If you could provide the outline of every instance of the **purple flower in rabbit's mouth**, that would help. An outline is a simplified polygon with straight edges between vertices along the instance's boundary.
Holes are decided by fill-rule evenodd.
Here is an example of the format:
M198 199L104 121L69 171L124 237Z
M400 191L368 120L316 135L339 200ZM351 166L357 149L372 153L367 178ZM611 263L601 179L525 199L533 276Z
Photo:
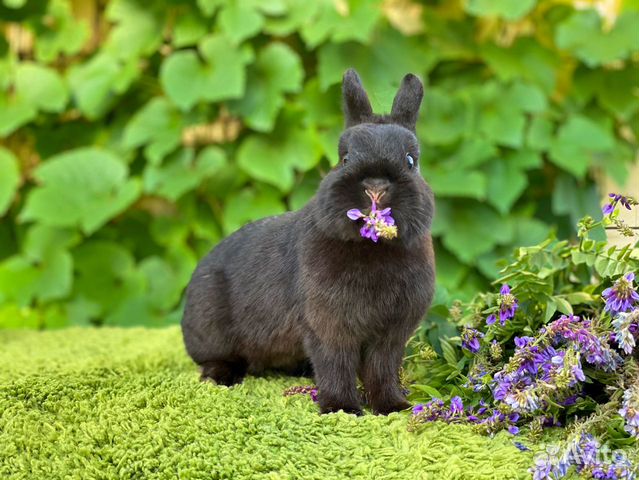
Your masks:
M391 208L388 207L378 211L376 203L373 199L370 212L367 216L358 209L351 209L346 212L348 218L354 221L361 219L364 221L364 225L360 228L360 235L364 238L368 238L377 243L379 238L392 239L397 237L397 229L394 218L391 215Z

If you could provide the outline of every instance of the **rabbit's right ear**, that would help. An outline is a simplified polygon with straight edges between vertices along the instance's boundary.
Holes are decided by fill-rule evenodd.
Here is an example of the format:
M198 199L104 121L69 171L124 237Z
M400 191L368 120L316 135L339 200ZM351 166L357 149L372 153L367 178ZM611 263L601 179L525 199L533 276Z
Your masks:
M354 69L348 69L344 75L342 91L343 97L343 104L346 128L364 122L373 115L372 108L366 92L363 87L359 76Z
M407 74L403 79L400 87L393 102L391 113L391 118L397 123L414 132L416 127L420 106L423 98L424 90L421 80L416 76L412 74Z

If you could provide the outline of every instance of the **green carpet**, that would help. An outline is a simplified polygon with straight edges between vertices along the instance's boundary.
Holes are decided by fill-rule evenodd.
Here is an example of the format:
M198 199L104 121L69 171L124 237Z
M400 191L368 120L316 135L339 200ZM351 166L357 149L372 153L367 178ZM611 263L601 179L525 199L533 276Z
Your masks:
M320 416L309 397L282 397L283 388L309 383L309 379L293 378L247 379L243 385L227 388L198 382L198 371L185 354L178 328L157 330L137 329L73 329L45 332L0 331L0 478L50 479L65 478L90 479L124 478L279 479L496 479L531 478L526 469L532 464L532 455L514 448L510 434L502 433L491 439L476 435L463 425L429 424L418 434L406 432L407 414L356 417L342 413Z

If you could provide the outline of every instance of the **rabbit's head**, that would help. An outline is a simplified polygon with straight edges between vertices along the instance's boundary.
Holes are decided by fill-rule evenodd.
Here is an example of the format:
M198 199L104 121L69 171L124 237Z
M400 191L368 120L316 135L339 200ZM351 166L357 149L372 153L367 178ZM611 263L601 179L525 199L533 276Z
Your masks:
M401 242L407 245L424 237L430 228L434 209L433 193L420 174L419 163L419 143L415 135L415 128L423 93L423 85L415 75L409 74L404 77L395 97L390 115L377 115L373 113L371 105L357 73L351 69L345 73L343 80L343 102L346 128L339 141L340 163L321 182L317 197L315 220L320 229L328 236L345 240L361 240L360 231L361 221L352 221L346 215L347 210L356 208L366 212L371 206L371 200L375 200L378 208L390 207L398 229L398 239L384 241Z

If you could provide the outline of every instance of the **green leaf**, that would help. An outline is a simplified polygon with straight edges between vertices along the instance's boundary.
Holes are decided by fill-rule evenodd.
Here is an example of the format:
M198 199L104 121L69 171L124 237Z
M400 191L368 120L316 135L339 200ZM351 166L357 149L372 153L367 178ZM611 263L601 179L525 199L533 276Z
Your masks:
M20 9L22 7L26 4L26 0L3 0L4 5L10 8L16 9Z
M260 32L264 23L264 19L257 9L257 5L252 2L245 0L228 0L228 2L218 16L217 22L222 32L235 44L239 44L244 40L253 36Z
M455 348L451 345L449 341L442 339L441 338L440 342L443 353L444 358L449 365L456 368L458 360L457 355Z
M296 185L289 198L289 203L291 210L299 210L314 196L316 192L321 179L316 171L312 170L306 174L301 182Z
M42 324L40 310L33 309L13 303L0 304L0 329L36 329L41 328ZM0 293L0 299L3 297Z
M73 98L80 110L90 119L95 119L104 114L113 102L112 96L115 92L114 85L120 74L121 67L118 61L110 55L102 53L95 56L88 62L76 65L69 70L68 81L71 88Z
M152 256L145 259L140 263L139 268L140 272L145 276L148 287L148 292L144 297L151 307L163 310L170 310L175 304L179 302L184 286L179 283L171 266L168 262L161 258L156 256Z
M224 231L226 235L230 234L238 229L243 225L247 223L267 216L280 214L286 211L286 207L275 190L271 189L265 189L257 190L246 188L232 195L228 198L224 208Z
M96 303L88 300L82 297L73 298L73 299L66 303L65 308L69 324L76 326L90 326L95 324L100 314L101 310L100 306Z
M509 0L466 0L465 10L475 16L485 17L498 16L510 21L518 20L529 13L535 6L537 0L519 0L515 1Z
M0 218L6 213L14 198L20 184L21 178L19 164L17 159L12 152L0 146Z
M523 111L512 99L509 90L504 91L504 87L492 81L478 88L473 87L469 88L469 93L475 103L477 128L486 137L501 145L517 148L522 147L524 130L526 122Z
M432 398L443 398L442 394L435 388L428 385L414 384L412 384L410 388L413 390L421 391L427 394Z
M156 4L152 1L140 2L136 0L111 0L107 5L106 16L113 24L110 34L103 48L117 58L124 59L152 54L158 48L162 41L163 24L165 8Z
M38 109L49 112L59 112L64 109L68 101L68 94L66 86L56 71L30 62L24 62L19 64L16 70L15 88L17 94L21 96L28 102Z
M255 179L266 182L277 187L283 192L288 193L294 185L295 171L306 171L316 166L321 156L321 148L313 131L295 126L285 131L281 131L272 136L258 135L250 135L243 141L238 150L237 157L237 164L249 175Z
M606 154L611 154L615 146L615 140L609 128L605 128L587 117L573 114L561 127L557 136L553 141L550 152L550 159L556 164L577 177L583 177L591 166L602 157L606 158Z
M529 125L526 140L526 145L537 150L545 150L549 149L552 143L554 126L553 122L546 118L539 116L534 116Z
M314 77L305 83L303 90L297 97L298 100L305 113L306 120L312 124L332 128L338 127L340 131L343 123L343 116L341 108L341 91L336 85L327 91L321 91L317 77ZM334 146L330 148L333 150Z
M569 303L573 305L593 303L596 300L594 296L584 292L573 292L560 296L566 299Z
M135 297L140 297L144 292L146 281L145 276L136 270L135 262L131 253L119 243L98 240L91 240L82 244L73 251L73 257L75 269L74 297L85 299L99 306L101 317L115 310L130 298Z
M506 98L511 104L512 108L516 108L524 112L531 113L536 113L545 111L548 106L547 98L541 89L536 86L524 83L517 82L511 86L506 93Z
M426 90L422 109L425 113L422 120L418 125L418 133L427 143L435 145L452 143L459 139L468 129L468 113L465 105L463 101L455 96L436 88Z
M560 296L554 296L553 299L554 303L557 305L557 309L562 313L563 313L567 315L571 315L574 313L571 304L564 298Z
M487 199L500 213L507 214L511 209L515 202L525 190L528 185L528 181L527 177L522 171L519 165L512 161L496 159L488 164L486 169L487 187Z
M140 192L139 182L133 179L127 179L127 168L116 156L109 152L95 148L86 148L69 151L53 157L41 164L35 172L35 177L41 185L30 192L20 218L24 220L35 220L45 225L64 227L78 226L87 234L94 232L112 218L123 211L136 200Z
M595 218L601 216L600 199L600 195L595 185L585 185L577 182L573 177L563 174L556 179L552 197L552 213L559 215L569 215L573 226L584 216L589 215ZM605 232L600 228L591 232L591 238L598 239L605 239Z
M506 154L505 156L506 162L515 166L523 170L533 169L542 167L543 161L539 153L526 149L522 149Z
M184 149L174 155L163 166L156 166L150 165L144 172L144 192L155 194L175 201L187 192L191 191L200 185L203 180L211 177L225 165L226 161L223 151L216 147L210 146L203 150L195 160L192 149Z
M556 296L548 299L546 302L546 305L544 317L544 322L546 323L551 320L557 310L557 304L555 301Z
M284 94L296 92L301 90L304 73L300 59L296 53L284 43L274 42L268 45L259 52L256 62L249 70L249 79L245 96L232 106L233 110L243 116L247 125L256 130L265 132L272 131L278 113L284 103Z
M25 237L22 249L24 256L33 261L42 261L48 256L57 251L65 250L79 242L80 236L74 231L70 229L66 229L54 228L41 225L35 225L29 229Z
M317 1L313 2L308 2L304 0L285 0L278 4L278 1L268 2L258 2L259 7L266 16L265 21L264 32L275 37L285 37L301 29L302 26L307 25L315 19L321 6L321 2Z
M123 142L124 148L135 148L145 144L145 155L153 165L159 164L163 158L180 144L183 125L182 116L164 97L155 97L134 115L125 128Z
M34 106L27 102L24 98L13 95L7 97L0 91L0 136L4 137L7 136L23 125L29 122L36 116L37 112Z
M581 105L585 105L594 98L611 113L628 122L633 115L639 111L639 96L629 94L636 84L636 80L639 75L639 66L633 63L620 70L604 69L580 69L573 75L574 95L579 101Z
M457 168L454 164L443 166L424 166L423 175L432 188L436 195L444 197L448 196L467 197L478 199L484 199L486 196L486 178L481 172Z
M469 267L459 262L458 259L444 248L436 248L435 251L436 255L437 275L437 283L442 286L451 291L457 291L460 285L469 272Z
M572 52L589 67L593 67L618 60L626 59L631 53L639 48L639 37L636 30L639 19L639 12L635 11L622 12L610 30L604 29L600 15L593 9L576 11L557 27L555 35L555 39L559 48Z
M57 59L60 54L71 56L77 54L85 44L90 35L90 28L86 21L75 16L70 1L66 0L50 0L47 4L47 10L45 14L36 16L31 23L35 36L35 57L38 61L46 63L52 62ZM44 17L48 20L43 21Z
M487 43L481 46L481 55L488 65L500 79L505 81L518 80L527 80L541 87L548 96L555 90L558 71L561 64L561 59L557 53L547 49L531 38L520 37L508 48L501 47L492 43Z
M30 304L35 298L44 301L62 298L68 294L72 280L72 263L71 256L66 252L57 252L42 262L35 264L20 256L13 257L0 264L0 288L4 297L15 301L22 306Z
M489 160L498 156L499 152L493 143L482 137L474 137L466 140L456 149L454 154L443 162L454 165L458 168L468 168L478 166L484 164Z
M67 249L79 239L71 232L36 225L27 232L22 254L14 256L0 263L0 304L3 298L13 300L23 306L30 304L34 299L45 301L62 298L69 294L73 280L72 259Z
M522 216L513 216L514 230L514 235L512 241L512 245L527 246L535 245L545 240L548 236L550 232L550 226L542 221L535 218L530 218Z
M460 208L454 208L449 214L448 221L450 225L443 234L443 242L446 247L465 263L472 263L476 258L492 249L496 245L510 243L513 237L514 231L512 223L502 218L490 208L475 202L470 203Z
M186 46L196 45L198 43L199 39L206 35L208 29L207 25L202 16L192 11L179 15L176 21L172 36L172 42L174 46L180 48Z
M328 43L320 47L318 53L318 76L321 90L325 90L333 85L341 83L343 74L347 69L352 67L357 69L368 92L374 111L381 113L390 111L393 99L404 75L408 72L423 73L429 70L436 62L436 53L416 37L405 37L395 30L383 29L376 34L371 45L367 46L352 42L342 44L334 43Z
M197 0L197 4L200 9L204 14L204 15L209 17L213 15L219 8L221 6L225 4L227 0Z
M213 102L225 99L237 98L243 95L245 80L245 64L249 61L250 57L245 50L239 51L225 37L218 35L211 35L202 40L199 45L199 51L205 62L201 63L195 51L185 50L178 51L169 56L162 64L160 71L160 81L169 98L179 107L183 110L188 110L198 102L204 100Z
M305 2L313 17L306 18L300 33L306 44L311 50L329 38L335 43L339 43L351 40L366 44L368 43L374 27L381 15L380 0L352 0L339 5L331 0L319 0L315 2Z

